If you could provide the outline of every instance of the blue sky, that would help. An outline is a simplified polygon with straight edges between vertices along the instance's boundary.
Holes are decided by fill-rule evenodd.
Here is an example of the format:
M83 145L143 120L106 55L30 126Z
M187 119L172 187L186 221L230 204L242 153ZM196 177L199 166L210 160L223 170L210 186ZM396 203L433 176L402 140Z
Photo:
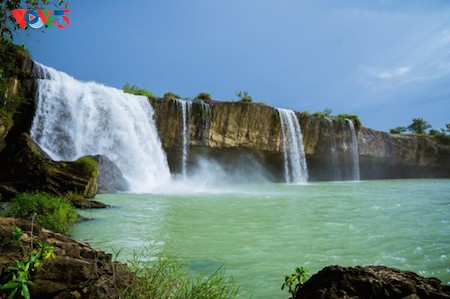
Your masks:
M422 117L438 130L450 121L450 1L446 0L246 0L200 0L114 1L69 1L71 23L67 29L46 28L44 34L19 34L16 41L25 43L35 60L63 71L83 81L95 81L119 88L128 82L150 90L158 96L170 90L184 97L192 97L203 91L208 92L217 100L236 100L236 91L247 90L256 102L264 102L272 106L315 112L330 107L334 114L346 113L359 115L365 126L381 130L410 124L413 117Z

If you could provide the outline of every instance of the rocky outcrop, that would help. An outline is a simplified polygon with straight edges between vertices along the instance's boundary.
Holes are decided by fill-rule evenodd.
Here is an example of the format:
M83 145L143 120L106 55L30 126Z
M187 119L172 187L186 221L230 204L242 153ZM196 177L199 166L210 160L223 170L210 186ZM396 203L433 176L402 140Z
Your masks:
M30 280L34 283L30 288L31 298L120 298L123 293L133 282L133 276L126 266L120 263L112 261L112 256L101 251L95 250L86 243L76 241L57 233L44 229L37 225L25 220L12 218L0 218L0 284L7 282L11 276L11 272L6 267L14 265L14 259L21 259L26 257L32 250L31 246L37 246L39 241L53 247L57 258L44 260L42 270L30 272ZM13 226L22 229L18 241L12 230Z
M373 298L386 299L391 298L420 299L439 299L450 298L450 287L441 284L441 281L435 278L424 278L412 272L404 271L399 270L382 266L352 267L329 266L314 275L300 287L295 297L298 299L324 299Z
M69 193L82 195L84 197L93 197L97 191L97 186L96 179L98 172L96 162L90 158L84 157L72 162L55 162L48 157L31 138L27 133L23 133L13 142L9 143L7 148L0 153L0 181L4 185L10 186L19 192L32 192L37 191L46 192L60 196Z
M121 171L108 157L101 155L90 156L97 162L98 166L99 174L96 179L98 186L98 193L102 194L107 193L116 193L120 191L126 191L129 187L127 182L123 176Z
M229 168L245 166L246 161L260 163L262 171L269 173L274 180L281 180L283 176L283 160L280 118L275 108L259 104L238 102L213 102L207 105L197 100L193 102L189 124L189 151L188 164L193 165L199 157L206 157L217 161ZM450 177L450 147L441 145L430 137L394 135L365 128L355 123L356 130L357 128L361 179L399 178L420 177ZM302 113L296 113L301 127L310 181L319 180L341 180L352 179L352 166L353 160L351 152L352 139L348 120L344 118L330 118ZM173 172L178 172L180 168L182 147L182 120L181 109L174 100L152 100L157 129L168 157L169 166Z
M429 177L450 177L450 146L446 146L439 143L428 136L420 136L391 134L366 128L362 128L359 133L359 149L361 170L364 177L369 179L386 178L406 178Z

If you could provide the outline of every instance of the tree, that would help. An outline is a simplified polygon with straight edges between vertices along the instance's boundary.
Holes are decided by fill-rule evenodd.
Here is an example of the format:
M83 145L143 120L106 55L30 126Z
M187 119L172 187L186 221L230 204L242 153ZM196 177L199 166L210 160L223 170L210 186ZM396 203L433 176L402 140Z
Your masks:
M68 0L3 0L0 4L0 32L2 40L12 41L14 32L20 28L20 25L16 21L14 17L10 11L14 9L46 9L48 5L58 6L59 7L63 6L68 7Z
M397 128L390 129L390 133L393 134L401 134L407 131L407 128L405 127L399 126L401 127L395 127Z
M421 118L413 118L412 123L407 127L409 131L418 134L425 134L425 130L431 128L431 125L426 121Z
M331 115L332 111L332 109L330 108L325 108L323 111L323 115L327 117L329 117Z
M239 97L240 101L243 102L252 102L252 97L249 95L247 91L238 91L237 93L236 91L236 96Z
M446 131L450 133L450 123L449 123L445 125L446 127Z

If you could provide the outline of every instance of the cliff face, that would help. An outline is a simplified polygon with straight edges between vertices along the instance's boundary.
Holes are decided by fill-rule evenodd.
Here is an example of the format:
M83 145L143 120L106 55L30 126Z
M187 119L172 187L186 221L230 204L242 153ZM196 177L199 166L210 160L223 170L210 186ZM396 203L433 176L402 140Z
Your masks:
M207 105L199 101L194 101L187 117L189 150L188 165L194 165L200 157L206 157L217 161L229 168L236 166L242 167L250 161L258 163L263 167L257 171L265 171L273 179L283 179L283 151L281 127L279 114L275 108L258 104L235 102L214 102ZM450 177L450 147L441 145L428 137L402 136L357 127L357 136L359 152L361 179L423 177ZM310 180L343 180L350 179L353 165L352 148L352 139L349 121L343 118L329 119L325 117L296 113L301 127ZM183 123L181 105L173 100L168 101L152 101L155 112L156 125L172 171L180 172L183 141Z

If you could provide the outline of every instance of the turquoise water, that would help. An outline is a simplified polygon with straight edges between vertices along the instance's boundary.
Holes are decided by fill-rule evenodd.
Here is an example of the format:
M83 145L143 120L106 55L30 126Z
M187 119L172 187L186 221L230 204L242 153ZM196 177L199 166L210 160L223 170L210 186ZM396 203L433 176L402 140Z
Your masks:
M192 271L204 272L213 271L223 265L226 269L226 273L235 277L241 286L242 297L265 298L287 298L287 292L279 290L285 275L291 273L296 266L304 266L314 273L328 265L337 264L346 266L380 264L417 272L421 275L438 277L446 284L450 284L450 180L446 179L432 180L390 180L351 182L325 182L302 185L268 184L251 184L205 189L196 193L176 192L177 186L173 187L174 192L162 194L134 194L98 195L97 199L115 207L109 209L82 211L83 216L95 218L77 225L71 234L77 239L90 242L92 246L108 251L123 249L119 258L126 260L131 256L132 250L155 245L162 246L188 260Z

